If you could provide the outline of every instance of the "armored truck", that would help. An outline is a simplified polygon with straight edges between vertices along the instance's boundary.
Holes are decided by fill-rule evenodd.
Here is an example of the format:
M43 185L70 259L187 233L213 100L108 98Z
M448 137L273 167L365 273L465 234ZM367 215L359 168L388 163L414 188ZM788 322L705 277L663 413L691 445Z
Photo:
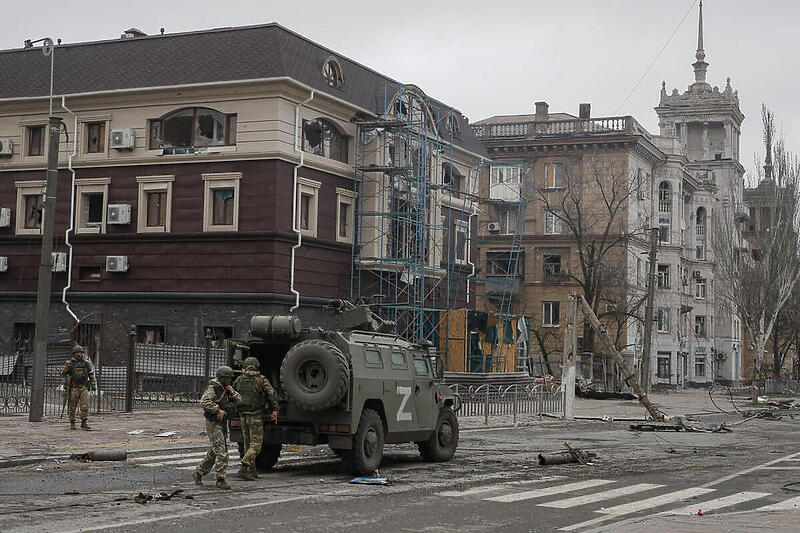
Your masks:
M458 444L459 428L456 413L461 405L458 396L441 383L442 359L432 353L430 341L406 341L393 333L394 324L381 319L365 306L356 306L347 301L337 300L331 305L332 311L341 315L342 328L338 331L303 326L297 316L254 316L250 323L250 339L232 344L231 359L235 368L247 356L258 358L262 372L276 389L280 407L277 425L265 418L263 448L255 463L260 470L270 469L277 463L283 444L326 445L341 458L350 471L357 474L373 473L380 465L385 444L415 442L424 461L440 462L451 460ZM230 419L230 438L243 454L243 440L239 419Z

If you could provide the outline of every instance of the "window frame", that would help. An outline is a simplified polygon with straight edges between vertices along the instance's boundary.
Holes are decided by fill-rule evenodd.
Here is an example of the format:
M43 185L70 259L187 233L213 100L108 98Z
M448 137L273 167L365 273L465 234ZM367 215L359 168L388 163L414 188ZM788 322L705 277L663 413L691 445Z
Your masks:
M562 227L561 210L555 210L545 209L545 235L562 235Z
M366 367L373 368L383 368L383 356L382 351L380 347L375 345L366 345L364 348L364 363ZM377 362L372 362L368 360L367 355L370 352L374 352L378 354L378 358Z
M106 233L107 225L108 191L111 178L86 178L75 180L75 234L102 234ZM101 222L83 222L82 217L84 208L85 196L95 194L103 194L102 217Z
M671 289L671 269L669 264L658 264L656 273L657 277L657 289L664 289L668 290Z
M545 163L544 168L545 181L544 182L544 189L559 189L565 187L564 181L565 164L562 162L552 162L550 163Z
M158 118L148 120L148 149L152 150L187 149L210 149L218 148L222 146L236 146L237 136L235 131L238 124L238 120L237 113L225 113L213 108L201 106L193 106L173 110L165 114ZM157 123L163 137L164 131L164 121L177 114L188 110L192 110L192 124L190 141L189 146L184 147L164 144L163 146L155 145L153 128ZM197 145L195 137L197 126L197 114L198 110L210 110L225 116L225 139L223 144L219 145Z
M44 218L44 213L42 213L42 218L38 228L26 228L24 224L25 218L21 215L26 212L25 199L28 196L43 196L46 184L45 180L32 180L30 181L21 181L15 182L15 186L17 195L17 205L15 221L15 234L20 235L41 235ZM42 210L45 201L42 197Z
M84 153L88 155L106 154L108 150L108 120L88 120L82 124L84 131L83 135L84 143ZM95 126L101 126L102 134L99 138L100 149L96 150L90 150L90 143L91 129Z
M320 157L348 165L350 160L350 137L345 133L341 129L336 122L329 118L320 116L310 119L303 119L301 125L302 150L306 153L315 156ZM326 128L329 132L333 132L340 139L342 160L331 155L330 144L326 155L325 150L325 142ZM315 152L312 148L306 134L308 125L317 122L321 124L320 145L319 153Z
M707 295L707 278L695 278L695 299L706 299ZM700 289L702 286L702 292Z
M161 175L159 176L140 176L136 178L138 185L137 228L137 233L169 233L171 229L172 187L174 180L174 175ZM162 226L147 226L147 220L148 207L147 202L147 194L151 192L166 192L165 224Z
M560 301L542 301L542 312L543 316L542 325L544 327L560 327ZM552 322L555 314L556 322Z
M336 238L337 242L352 243L354 238L355 222L355 192L350 190L337 187L336 230ZM345 235L341 235L341 206L344 204L349 205L349 209L348 218Z
M453 227L454 237L452 241L453 249L453 263L461 265L466 265L469 260L470 225L468 220L457 218L453 220ZM464 241L461 250L463 256L460 260L458 257L459 246L459 233L464 233Z
M243 175L239 172L230 172L226 173L206 173L202 174L202 179L204 183L203 232L223 231L238 231L239 208L240 194L240 182ZM234 192L234 200L232 224L213 224L213 196L214 190L232 188Z
M142 344L151 344L155 345L167 343L167 326L164 324L138 324L134 327L136 328L136 342ZM145 328L152 328L154 331L160 329L163 337L163 340L160 342L153 342L141 341L139 340L141 333L144 333L148 330Z
M321 71L323 78L328 86L331 87L341 89L345 83L341 66L337 59L333 57L329 57L323 64Z
M545 280L558 280L563 277L562 270L563 265L562 254L545 253L547 254L542 254L542 258L543 276ZM548 262L549 258L558 258L557 264L558 270L555 269L556 262ZM554 268L547 268L552 267Z
M508 205L498 207L499 213L500 235L515 235L517 230L517 223L519 216L519 209L514 210L514 208ZM512 220L513 222L513 229L512 226Z
M694 327L694 331L695 337L706 338L707 336L707 330L706 315L695 315Z
M24 151L25 156L30 157L46 157L46 148L48 144L48 131L47 124L41 123L35 123L33 124L28 124L24 126L24 140L25 144ZM39 153L32 153L33 146L32 142L33 130L41 129L41 137L39 143Z
M294 223L296 231L300 232L302 235L316 238L318 234L319 198L320 196L321 182L302 177L297 177L297 187ZM309 221L307 229L301 228L301 216L302 198L303 194L311 196L311 200L309 204ZM338 226L335 231L338 235Z
M669 333L671 324L670 323L671 318L670 313L670 308L666 307L657 308L656 326L657 332L662 333Z
M660 379L671 379L672 361L672 352L666 352L658 351L656 355L656 377ZM665 376L663 370L665 366L667 371ZM666 361L666 365L662 365L662 361Z
M694 358L694 376L706 378L707 358L707 353L703 347L702 352L699 347L695 349ZM698 368L702 368L702 372L698 372Z

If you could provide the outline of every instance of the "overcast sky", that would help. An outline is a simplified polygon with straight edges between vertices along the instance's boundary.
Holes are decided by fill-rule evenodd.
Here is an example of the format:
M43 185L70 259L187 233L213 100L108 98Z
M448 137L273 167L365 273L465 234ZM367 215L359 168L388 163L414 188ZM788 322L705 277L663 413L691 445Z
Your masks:
M174 2L157 1L37 0L26 2L2 1L0 49L19 48L24 40L49 36L67 43L115 38L131 26L153 35L163 26L167 33L221 27L277 22L315 41L402 82L417 84L428 94L458 108L473 121L499 114L532 113L534 101L547 100L552 112L576 113L580 102L591 102L593 116L632 115L652 133L659 133L653 107L658 104L661 81L683 92L693 80L692 66L697 40L697 0L468 0L454 1L242 0ZM760 106L763 101L774 109L778 123L794 152L800 152L800 99L797 92L800 85L798 21L800 1L790 0L704 0L705 45L709 84L724 88L728 75L734 89L738 89L744 118L740 160L749 171L753 166L753 153L760 147ZM691 11L665 50L627 102L623 102L691 7Z

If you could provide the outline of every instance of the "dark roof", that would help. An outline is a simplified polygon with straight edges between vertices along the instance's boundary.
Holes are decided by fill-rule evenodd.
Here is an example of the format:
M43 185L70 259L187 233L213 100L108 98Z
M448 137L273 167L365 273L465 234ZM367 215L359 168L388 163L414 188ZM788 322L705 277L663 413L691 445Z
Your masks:
M381 114L386 101L401 84L275 23L264 25L217 29L61 45L55 47L54 93L58 95L265 78L288 77L377 114ZM40 47L0 51L0 99L45 96L49 93L49 60L42 56ZM475 138L461 113L453 110L460 123L461 139L456 144L479 154L485 153L480 142ZM341 88L329 87L322 75L323 64L332 56L338 61L345 81ZM432 101L443 113L453 109L440 102ZM446 139L450 133L440 132Z

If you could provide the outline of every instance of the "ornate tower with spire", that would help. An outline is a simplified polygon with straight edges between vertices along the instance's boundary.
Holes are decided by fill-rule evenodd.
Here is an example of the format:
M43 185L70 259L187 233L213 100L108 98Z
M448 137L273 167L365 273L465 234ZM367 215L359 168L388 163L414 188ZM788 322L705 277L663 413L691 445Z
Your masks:
M697 51L695 56L697 61L693 65L695 76L695 83L689 86L689 90L697 92L707 90L711 90L711 86L706 81L706 75L708 64L705 60L705 52L703 42L703 13L702 11L703 5L701 0L699 10L699 18L698 41Z

